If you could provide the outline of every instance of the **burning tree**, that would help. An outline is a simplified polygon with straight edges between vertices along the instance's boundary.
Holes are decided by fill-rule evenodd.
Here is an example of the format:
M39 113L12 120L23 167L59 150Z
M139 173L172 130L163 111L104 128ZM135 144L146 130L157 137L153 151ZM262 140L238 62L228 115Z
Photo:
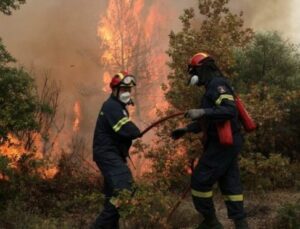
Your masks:
M45 155L45 153L52 149L55 139L50 140L50 133L53 129L58 103L58 99L60 91L57 85L49 83L48 78L45 79L44 84L39 94L33 77L22 68L12 67L16 60L8 53L0 39L0 157L7 156L13 160L14 164L23 158L38 160L42 159ZM53 136L57 136L60 127L59 126ZM47 170L46 168L43 172Z
M101 57L101 63L105 70L103 76L103 82L104 84L103 91L107 93L110 91L109 84L112 74L119 72L121 70L127 70L137 77L137 86L134 90L134 97L135 107L131 110L139 125L147 123L153 120L156 116L157 109L164 109L168 106L163 97L163 92L161 89L161 84L166 79L167 73L167 67L166 65L167 57L164 50L164 43L161 35L164 31L165 20L167 16L166 12L163 12L161 8L161 2L156 0L149 1L139 0L109 0L106 15L102 17L98 29L98 33L101 49L104 53ZM137 167L135 171L137 176L141 174L141 169L145 164L144 156L140 154L133 158ZM167 39L167 32L165 32L166 37Z
M38 127L38 131L23 131L20 133L20 137L24 143L25 150L31 151L39 145L39 152L50 157L57 139L64 127L64 119L61 125L57 123L56 117L58 110L59 102L59 98L61 91L60 87L56 81L50 79L50 73L45 71L43 81L41 86L37 93L37 101L38 109L34 113L34 119L36 120Z
M160 43L155 43L155 39L158 39L157 34L154 33L160 30L157 27L158 20L163 16L159 15L157 2L153 0L150 6L145 6L144 0L110 0L108 4L106 15L101 19L98 32L102 49L105 50L101 58L102 64L105 68L105 72L103 76L103 82L107 86L112 74L124 70L128 70L137 77L138 85L135 91L135 101L136 105L135 114L139 121L146 117L145 112L150 112L158 101L146 101L142 98L141 94L145 95L150 94L150 90L153 90L151 94L159 94L160 87L159 86L161 82L158 74L165 74L165 69L164 62L166 61L164 53L161 49ZM110 89L105 86L104 91L106 92ZM154 48L155 44L159 47Z

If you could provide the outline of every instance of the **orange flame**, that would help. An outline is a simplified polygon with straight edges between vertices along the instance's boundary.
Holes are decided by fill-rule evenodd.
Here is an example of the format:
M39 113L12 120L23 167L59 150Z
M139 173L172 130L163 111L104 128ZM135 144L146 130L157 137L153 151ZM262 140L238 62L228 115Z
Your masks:
M0 154L9 158L11 162L9 165L11 168L18 169L17 167L17 163L20 158L24 155L28 153L22 141L15 137L11 134L8 135L8 140L4 144L0 146ZM45 179L50 179L54 177L58 171L58 170L56 166L52 166L48 167L43 167L38 169L39 174ZM33 158L39 160L43 159L43 154L41 153L41 149L39 148L41 144L40 141L41 141L40 136L36 136L35 140L35 144L37 147L38 151L36 152L35 153ZM7 180L8 178L4 176L3 175L0 179L4 179Z
M109 83L110 85L111 78L110 74L107 72L105 72L103 76L103 80L104 86L102 89L103 92L108 93L110 92L110 88Z
M79 101L76 101L74 105L73 110L75 118L73 124L73 130L74 132L78 132L80 128L81 111L81 110Z
M123 69L131 69L135 71L131 74L136 74L137 82L136 94L138 98L133 98L139 106L130 107L130 113L134 115L141 114L143 123L150 123L157 118L156 114L158 109L162 111L168 107L168 104L164 98L164 92L160 85L166 81L168 73L168 69L166 65L167 57L165 51L167 47L169 29L166 30L167 14L166 10L161 8L162 1L156 0L147 1L143 0L109 0L106 12L100 20L97 32L105 51L101 55L101 63L106 64L106 68L102 78L103 84L102 91L106 93L110 91L109 87L109 83L111 79L110 75ZM143 168L150 169L149 162L145 161ZM151 92L151 98L145 96Z
M0 147L0 151L1 155L8 157L8 158L16 161L20 159L22 155L26 152L22 143L22 142L12 135L10 133L8 136L8 141L7 141Z

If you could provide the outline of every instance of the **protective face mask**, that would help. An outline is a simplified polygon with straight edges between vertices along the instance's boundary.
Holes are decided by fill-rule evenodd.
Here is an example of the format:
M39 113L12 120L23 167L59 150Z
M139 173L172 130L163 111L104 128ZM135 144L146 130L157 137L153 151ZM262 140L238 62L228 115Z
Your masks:
M127 104L129 103L131 99L131 95L130 92L124 92L119 95L119 99L122 103Z
M199 82L199 77L196 75L194 75L190 78L189 85L197 85Z

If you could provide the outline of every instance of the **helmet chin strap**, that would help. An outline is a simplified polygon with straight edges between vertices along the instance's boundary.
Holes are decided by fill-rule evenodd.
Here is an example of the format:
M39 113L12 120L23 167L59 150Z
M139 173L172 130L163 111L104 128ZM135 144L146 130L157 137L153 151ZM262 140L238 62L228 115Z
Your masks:
M117 87L117 92L116 96L119 100L120 88L121 87Z

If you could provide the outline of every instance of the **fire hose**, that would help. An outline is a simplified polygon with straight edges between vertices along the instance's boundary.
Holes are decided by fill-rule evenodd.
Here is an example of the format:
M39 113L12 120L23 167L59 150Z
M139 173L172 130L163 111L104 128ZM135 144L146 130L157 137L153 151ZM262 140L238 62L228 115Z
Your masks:
M185 112L179 112L172 114L162 118L156 121L150 125L141 132L141 137L153 128L162 123L168 120L173 118L178 117L185 114ZM179 206L182 201L186 196L190 189L190 185L188 185L185 189L180 198L171 209L170 212L167 217L167 221L169 221L171 218L173 214ZM92 168L96 170L88 161L83 158L83 160L89 164ZM132 163L134 167L134 165L130 157L129 157Z
M141 132L141 137L153 128L162 123L170 119L183 115L186 112L178 112L162 118L156 121L146 128ZM81 159L84 161L94 170L98 172L98 170L87 160L82 157ZM133 162L131 161L131 162L133 165L134 166ZM131 158L129 159L131 160Z
M153 123L142 131L141 133L141 137L142 136L147 133L147 132L161 123L162 123L168 120L176 117L179 116L183 115L186 112L178 112L162 118Z

